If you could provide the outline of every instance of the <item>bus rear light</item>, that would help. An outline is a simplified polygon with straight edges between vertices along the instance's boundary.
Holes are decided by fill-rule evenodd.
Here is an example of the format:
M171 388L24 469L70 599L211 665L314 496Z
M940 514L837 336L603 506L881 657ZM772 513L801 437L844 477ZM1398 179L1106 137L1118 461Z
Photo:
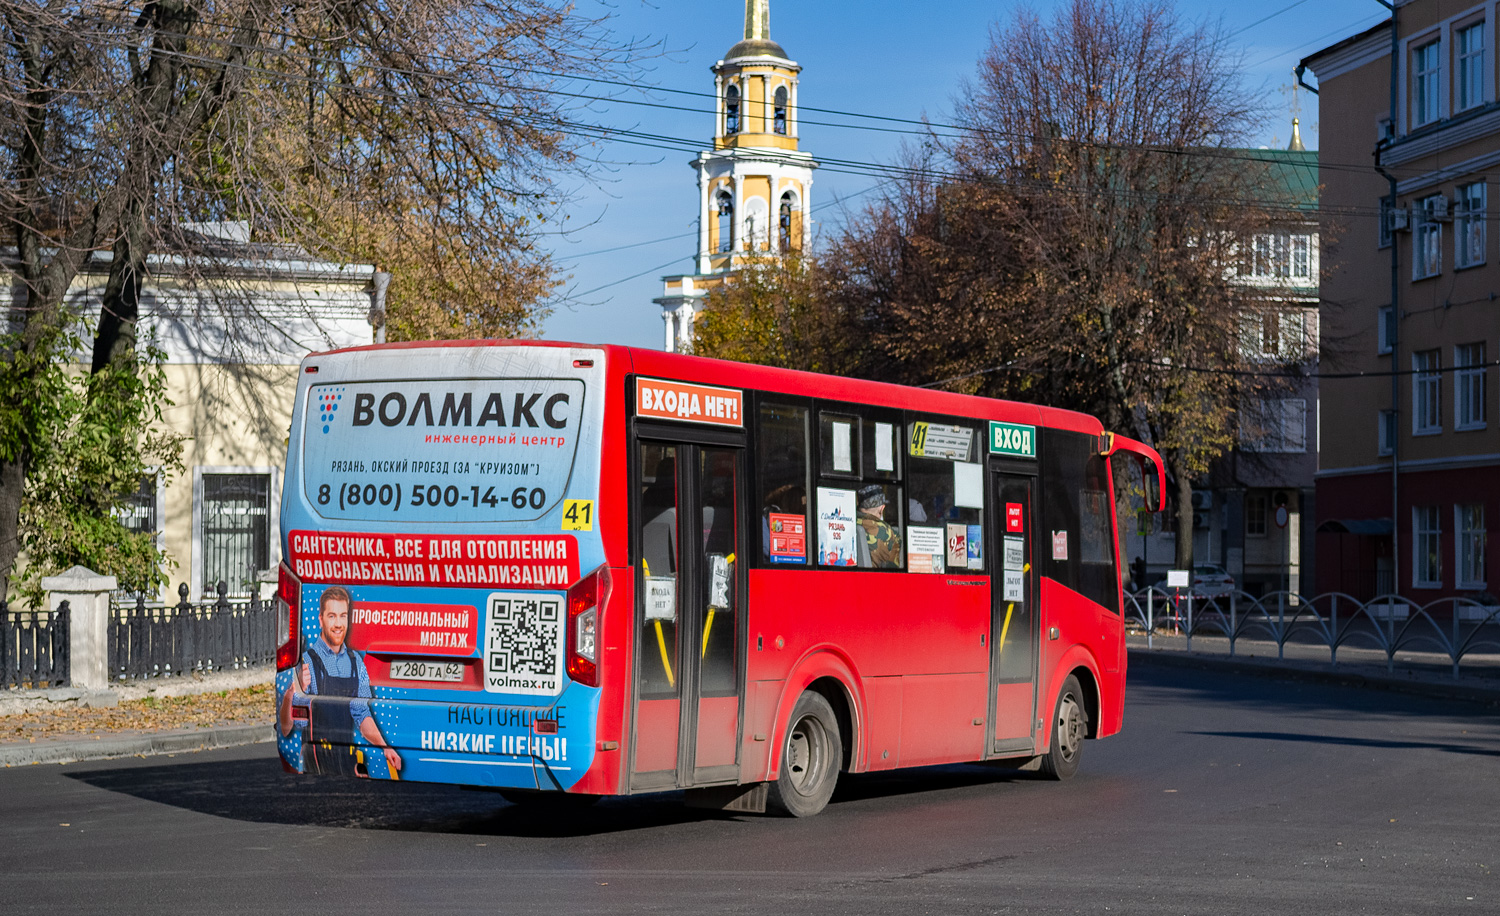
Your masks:
M278 671L289 669L295 665L300 653L299 627L301 583L295 577L284 561L278 568L278 581L275 602L286 623L276 655L276 666Z
M597 686L598 677L597 670L598 612L607 600L612 583L608 567L601 566L571 587L568 592L568 631L567 672L572 680L590 686Z

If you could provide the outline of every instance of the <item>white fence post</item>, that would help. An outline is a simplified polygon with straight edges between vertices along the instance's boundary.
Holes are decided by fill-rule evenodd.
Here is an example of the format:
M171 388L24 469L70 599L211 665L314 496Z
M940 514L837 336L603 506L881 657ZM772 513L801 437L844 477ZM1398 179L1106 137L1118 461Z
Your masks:
M55 612L64 600L70 605L69 661L71 686L89 690L103 690L109 688L108 653L108 630L111 594L117 587L117 577L99 574L80 566L75 566L60 575L42 578L40 585L48 594L49 607Z

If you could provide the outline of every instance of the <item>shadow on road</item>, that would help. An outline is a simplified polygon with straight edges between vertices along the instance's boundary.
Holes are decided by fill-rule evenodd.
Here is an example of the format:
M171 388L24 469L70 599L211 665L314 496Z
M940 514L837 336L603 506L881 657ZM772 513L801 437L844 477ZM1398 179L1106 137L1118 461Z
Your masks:
M1359 714L1410 716L1427 720L1435 716L1470 719L1493 719L1500 716L1500 709L1477 700L1449 697L1428 697L1372 687L1364 682L1356 671L1336 672L1347 680L1339 684L1309 678L1300 671L1271 669L1250 673L1156 663L1153 659L1132 657L1126 694L1127 709L1131 703L1159 701L1157 690L1184 691L1210 702L1240 704L1250 703L1261 709L1273 709L1296 715ZM1180 704L1181 696L1171 701Z
M1281 732L1253 731L1199 731L1191 734L1215 737L1242 738L1253 740L1327 744L1388 749L1429 749L1452 753L1485 756L1500 756L1500 750L1472 745L1451 743L1396 740Z
M608 834L708 821L732 822L757 815L737 815L684 807L680 792L605 799L593 806L560 810L508 804L496 793L442 785L346 779L338 777L293 777L282 772L274 758L185 762L179 758L171 763L73 771L66 776L100 789L203 814L254 823L533 838L564 838ZM904 796L1035 778L1031 775L984 765L957 765L876 774L842 775L832 806L878 798Z

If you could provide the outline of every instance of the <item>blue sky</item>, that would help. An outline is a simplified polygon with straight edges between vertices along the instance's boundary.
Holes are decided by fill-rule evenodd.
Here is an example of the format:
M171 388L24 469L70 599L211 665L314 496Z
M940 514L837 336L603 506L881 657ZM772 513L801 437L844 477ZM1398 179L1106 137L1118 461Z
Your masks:
M608 142L595 151L612 165L588 182L575 183L562 233L551 237L550 246L567 281L542 329L546 339L662 347L661 309L650 301L661 294L661 276L691 271L696 238L697 192L690 154ZM799 91L802 106L901 118L945 118L961 79L970 73L987 42L991 23L1008 21L1016 9L1029 6L1045 18L1058 3L1048 0L924 4L879 0L802 3L771 0L771 35L803 69ZM1249 3L1223 0L1179 0L1178 9L1187 20L1218 20L1242 52L1246 85L1264 91L1271 114L1258 145L1286 145L1290 132L1292 70L1301 57L1382 21L1389 14L1376 0L1269 0ZM583 0L579 11L613 11L612 27L621 37L659 41L668 54L651 63L650 84L660 90L712 91L711 67L743 34L744 0ZM713 126L710 100L659 92L626 92L623 97L701 110L682 111L636 105L600 105L590 116L609 127L708 144ZM864 162L889 162L903 138L898 132L802 125L800 147L817 157ZM855 212L878 183L878 178L821 171L815 174L812 196L815 235L836 233L845 212ZM1315 150L1318 120L1315 97L1298 92L1305 143Z

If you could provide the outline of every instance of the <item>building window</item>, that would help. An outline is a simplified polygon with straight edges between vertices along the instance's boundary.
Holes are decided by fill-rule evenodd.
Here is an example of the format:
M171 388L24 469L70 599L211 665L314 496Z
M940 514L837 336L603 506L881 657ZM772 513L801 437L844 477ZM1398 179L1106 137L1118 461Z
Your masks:
M732 196L727 192L720 192L717 197L717 215L718 241L717 250L721 253L732 252L734 243L734 206Z
M1300 453L1306 451L1306 401L1302 399L1275 399L1249 402L1241 407L1240 447L1247 452L1273 453Z
M1485 23L1481 21L1457 30L1458 42L1458 109L1463 110L1482 104L1485 100L1484 83L1484 65L1485 60L1484 33Z
M1242 317L1243 352L1248 358L1268 360L1297 361L1308 355L1307 315L1303 309L1268 309L1264 311L1248 313Z
M1268 518L1268 501L1265 495L1248 495L1245 501L1245 533L1247 537L1265 537L1268 532L1267 522Z
M1485 555L1485 544L1486 538L1484 505L1480 503L1455 505L1456 556L1457 562L1457 588L1480 589L1486 585Z
M1485 230L1486 186L1483 181L1460 186L1457 190L1455 221L1455 264L1459 269L1485 263Z
M1442 243L1442 226L1437 216L1446 210L1446 198L1439 194L1424 198L1414 212L1415 225L1412 234L1413 279L1421 279L1438 275L1442 269L1441 247Z
M1413 507L1413 585L1417 587L1440 587L1442 583L1441 560L1441 519L1438 505Z
M774 95L774 101L773 128L775 133L781 135L788 135L788 93L786 87L778 87Z
M217 582L224 581L231 596L246 596L255 588L256 573L270 567L270 524L271 482L269 474L222 474L204 473L201 478L201 518L200 541L202 553L200 595L215 596Z
M1252 279L1267 281L1310 281L1312 272L1311 236L1306 234L1280 233L1262 233L1255 236L1252 242L1250 273Z
M1377 445L1377 456L1389 456L1393 453L1396 433L1396 413L1392 410L1382 410L1378 412Z
M725 100L725 135L737 134L740 130L740 91L736 85L732 84L726 89Z
M1392 349L1392 342L1395 338L1394 309L1388 306L1378 308L1377 319L1377 354L1389 354Z
M1484 428L1486 421L1486 385L1485 346L1483 342L1456 346L1454 350L1455 418L1455 429L1462 430Z
M157 477L153 474L141 476L139 488L128 497L119 510L119 518L124 527L134 533L155 535L159 532L157 496Z
M1413 384L1413 435L1441 433L1441 357L1439 349L1412 353Z
M778 217L778 249L783 252L790 252L793 248L793 199L790 193L782 194L779 206Z
M1385 197L1380 200L1380 210L1378 234L1378 247L1382 249L1389 247L1393 240L1395 213L1395 204L1393 198Z
M1411 114L1413 127L1419 127L1436 121L1440 116L1440 86L1439 41L1432 41L1417 48L1412 52L1411 61L1412 80L1411 87Z

